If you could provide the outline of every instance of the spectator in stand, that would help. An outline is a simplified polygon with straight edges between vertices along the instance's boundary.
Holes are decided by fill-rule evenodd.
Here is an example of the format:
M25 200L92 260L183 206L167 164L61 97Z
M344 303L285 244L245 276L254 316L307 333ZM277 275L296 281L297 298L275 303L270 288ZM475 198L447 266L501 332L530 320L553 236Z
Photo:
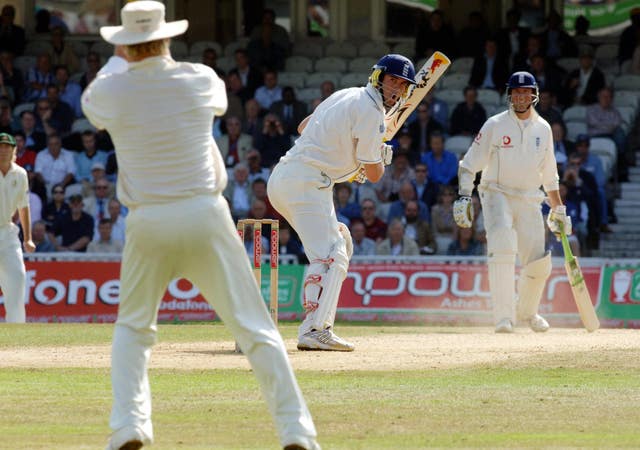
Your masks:
M110 193L112 189L110 184L106 178L103 178L96 181L94 190L92 194L83 199L84 211L92 217L94 225L98 223L103 219L109 217L108 205L111 198Z
M403 214L400 218L405 228L405 235L409 238L414 240L418 245L420 254L427 255L434 254L437 250L437 245L428 221L423 219L419 215L420 204L415 200L410 200L406 202Z
M289 55L291 47L290 37L286 29L275 22L276 16L273 9L264 9L263 12L261 24L256 25L251 31L250 40L259 40L263 35L264 30L269 30L273 42L285 51L285 56Z
M15 133L14 137L16 141L16 158L15 162L26 170L28 175L33 174L35 166L35 161L37 154L32 150L26 147L26 142L24 133L21 130Z
M279 117L271 112L264 116L263 125L263 129L256 142L256 147L260 152L262 156L264 166L271 167L279 161L280 157L284 155L290 146L291 141L289 137L286 133Z
M591 24L589 20L583 15L579 15L575 20L574 24L575 34L573 38L576 44L578 49L584 46L593 44L593 37L589 35L589 29Z
M65 42L65 31L63 27L59 26L56 26L51 29L51 43L53 47L53 52L51 55L51 62L53 66L61 65L66 67L70 73L76 73L80 68L80 64L72 46Z
M81 134L82 146L82 151L75 154L75 163L76 167L75 178L76 182L88 183L92 181L92 173L93 167L96 163L100 163L105 170L106 166L108 154L104 151L98 150L96 144L96 133L90 130L86 130Z
M420 254L417 243L413 239L406 236L403 223L400 219L395 219L390 222L387 232L387 238L378 244L376 248L376 255L402 256L415 256Z
M276 71L268 69L264 73L264 84L255 90L255 98L263 110L268 111L273 103L282 100L282 87L278 85L278 79Z
M48 53L42 53L37 56L35 68L34 66L27 72L25 101L29 102L33 102L42 97L46 97L46 87L55 83L55 77L52 71L51 58Z
M428 104L423 101L417 106L417 119L409 125L409 130L412 136L412 140L414 144L422 154L428 151L431 134L435 132L444 132L442 125L431 119L431 117Z
M32 226L32 239L35 245L35 253L41 253L56 252L54 244L49 241L47 234L46 227L46 223L41 220L34 222Z
M50 235L50 241L54 243L56 251L86 252L86 249L93 236L94 222L92 217L83 211L83 201L81 195L72 195L69 199L70 213L59 217L54 223Z
M44 202L40 196L32 190L33 181L29 180L29 186L28 199L30 211L31 219L33 221L37 221L42 220L42 216L43 206Z
M631 23L628 27L626 27L620 36L619 40L618 55L618 60L620 64L629 59L632 58L633 53L638 43L638 35L640 32L640 7L634 7L629 12Z
M261 31L261 35L256 38L251 38L247 46L247 51L249 58L251 64L261 70L269 70L280 71L284 69L285 65L285 59L287 55L287 49L278 44L274 39L273 32L273 28L269 27L263 27Z
M232 115L240 118L242 122L244 119L244 112L245 104L249 99L247 96L248 92L241 84L240 80L237 74L230 74L224 77L228 104L227 110L222 117L223 121ZM218 121L214 121L214 126L218 124L222 125L223 122Z
M586 217L581 216L582 212L580 206L576 204L571 200L567 198L568 193L568 189L565 183L561 181L559 184L559 194L563 204L566 206L566 215L571 218L573 231L571 235L567 236L572 252L576 257L582 254L581 248L585 240L587 234L586 225ZM551 251L553 256L561 257L565 255L561 244L552 232L548 231L546 238L546 248ZM549 213L549 206L543 203L543 211L544 221Z
M246 162L247 154L253 147L253 141L250 135L242 133L242 124L239 118L235 116L231 116L225 119L227 134L223 134L220 138L216 139L216 143L225 162L226 167L230 168L241 162Z
M252 98L257 88L263 84L263 77L258 69L250 65L248 55L246 49L237 49L234 54L236 66L228 73L230 74L234 73L238 75L243 86L247 92L247 98Z
M526 50L528 38L530 34L530 29L519 25L521 17L520 11L516 8L511 8L506 13L506 21L507 25L498 32L497 38L497 42L499 53L505 57L509 65L513 65L517 57Z
M456 195L453 187L449 186L443 186L440 190L438 203L434 205L431 211L431 221L432 227L437 244L438 254L445 254L448 249L451 242L453 241L454 231L456 227L453 215L453 203Z
M53 112L49 100L46 98L40 98L36 100L35 109L36 124L35 126L36 130L44 133L47 137L53 134L59 134L56 127L61 125L53 120Z
M441 126L444 131L448 130L449 116L449 108L447 103L441 100L436 96L434 94L434 90L432 89L425 95L424 100L427 104L429 108L429 114L431 118ZM415 110L408 119L412 124L417 118L417 113Z
M60 65L55 67L54 71L59 94L59 99L63 102L71 106L74 114L74 118L78 118L83 116L80 103L80 99L82 92L80 85L74 82L69 81L69 70L64 66Z
M251 184L249 183L248 176L249 173L247 164L243 162L238 162L233 168L233 175L223 192L223 196L228 200L231 210L231 212L235 220L247 218L251 207Z
M36 129L37 119L35 114L33 111L25 110L20 115L20 122L21 126L20 130L25 134L25 143L26 147L35 151L38 152L45 148L47 144L47 137L45 133Z
M75 116L74 110L71 106L60 99L60 93L57 85L54 84L47 87L46 91L51 109L51 117L48 124L53 127L59 135L64 136L70 132ZM44 113L40 117L44 119Z
M69 205L65 200L65 187L60 184L55 184L51 190L51 201L45 205L42 215L44 220L48 226L52 226L56 220L67 214L70 214L70 209Z
M112 222L107 218L99 220L98 229L98 238L89 243L87 247L87 253L122 253L123 249L123 242L117 240L112 237Z
M283 217L280 213L276 211L268 197L267 192L267 183L263 178L258 178L251 182L251 201L257 199L261 200L265 203L266 207L266 216L272 218L284 221Z
M394 139L395 143L394 147L394 151L400 153L404 153L408 156L410 165L413 166L419 161L421 156L419 151L417 147L413 143L412 135L407 127L403 127L400 131L398 131Z
M14 5L7 4L2 7L0 14L0 50L10 51L14 55L18 56L22 55L26 44L25 32L23 28L14 23L16 12Z
M575 57L578 53L578 48L574 39L562 28L563 24L563 17L554 9L550 10L547 20L547 26L546 30L542 32L542 41L545 54L547 58L555 59L563 57Z
M578 104L589 105L597 102L597 94L599 90L605 86L605 78L603 73L599 68L594 65L593 50L589 46L581 50L579 61L580 67L570 72L565 81L564 88L561 93L565 95L563 102L566 108L577 102Z
M547 65L544 55L538 54L532 56L530 65L527 70L535 77L540 90L541 89L549 90L556 94L561 92L563 74L552 65Z
M492 89L502 94L505 88L509 75L507 59L502 54L498 52L498 45L495 37L489 37L484 44L484 53L474 59L469 84L477 88Z
M451 26L445 23L443 10L437 9L430 13L428 21L418 28L415 44L416 60L430 57L433 52L437 50L442 52L450 57L455 57L457 54L455 34Z
M352 191L350 183L342 183L336 184L334 188L334 205L336 213L341 215L351 221L355 219L361 219L361 207L358 203L350 201Z
M479 131L486 120L487 115L483 106L477 101L478 95L477 89L471 86L466 86L463 91L465 101L458 104L455 108L452 114L450 124L450 133L453 135L475 136Z
M416 199L425 203L430 211L432 206L435 205L437 201L439 188L437 183L433 182L429 176L428 166L421 162L415 165L415 179L410 180L416 194Z
M607 196L605 191L607 179L603 167L602 162L598 156L590 153L590 139L588 135L581 134L576 137L575 148L576 152L581 158L581 168L593 175L597 188L597 193L599 198L600 214L600 232L604 233L608 233L612 232L609 226L608 213L609 209Z
M430 151L423 155L422 162L428 166L429 172L433 181L440 185L448 185L453 184L457 181L458 159L455 154L444 149L444 136L439 133L433 133L430 139Z
M419 217L421 220L430 221L429 207L423 202L417 200L414 188L411 182L406 182L400 187L398 200L391 203L387 218L387 223L389 223L396 218L401 218L405 215L406 206L410 201L414 201L418 204L419 210Z
M377 243L382 241L386 237L387 229L387 224L376 215L376 203L370 199L365 199L361 201L362 222L365 228L365 236Z
M604 86L598 92L598 99L597 103L587 106L587 132L592 137L607 137L611 139L615 142L617 150L618 170L618 175L621 180L628 180L628 175L627 158L626 151L627 137L622 128L623 122L621 114L613 104L613 92L611 88Z
M468 16L468 24L458 33L457 48L459 57L470 57L475 58L482 55L484 48L485 42L489 36L489 31L484 17L480 11L472 11Z
M252 149L247 152L246 159L249 171L249 175L248 178L250 183L252 183L257 179L261 179L266 182L269 178L270 174L270 170L267 168L262 166L262 159L259 151L255 149Z
M399 197L399 192L402 185L415 179L415 173L409 164L409 159L407 153L400 153L396 152L393 156L392 163L384 172L383 176L375 187L378 200L383 203L396 201Z
M11 106L9 99L5 96L0 96L0 133L13 134L13 118Z
M561 110L555 105L556 99L556 95L548 88L539 90L539 101L535 108L539 115L543 118L550 124L557 122L564 123Z
M447 255L456 256L478 256L482 255L482 247L479 242L475 238L475 231L473 226L466 228L456 227L454 234L454 239L450 244L447 251Z
M217 64L218 55L215 49L210 47L208 47L203 50L202 56L201 63L213 69L220 78L223 79L225 78L226 74L223 70L218 67Z
M238 72L230 71L227 75L225 80L225 84L227 89L227 95L239 98L242 104L245 104L249 99L253 98L254 91L243 85L241 78Z
M61 184L65 187L73 182L76 169L73 153L63 148L60 137L55 134L48 136L48 146L36 155L35 170L36 175L48 188L56 184Z
M82 191L83 199L94 195L96 183L100 180L106 179L109 183L108 197L115 197L115 191L113 182L107 177L106 172L105 165L100 162L96 162L91 165L90 180L82 180Z
M552 133L554 144L554 151L556 159L559 163L563 160L566 162L568 158L575 150L574 143L566 139L566 129L563 122L552 122L551 125ZM564 168L564 164L562 163L562 167L559 168Z
M245 116L242 129L243 133L250 135L255 143L257 139L261 133L263 128L263 121L259 114L260 114L260 106L255 99L248 99L244 106Z
M97 52L89 51L86 57L86 64L87 70L85 71L80 79L80 86L83 92L90 82L94 80L101 67L101 57Z
M514 61L514 71L528 71L532 65L532 60L534 56L543 53L542 42L541 36L536 34L537 35L530 35L527 39L527 45L524 51L517 55Z
M282 89L282 99L273 103L270 108L270 111L282 118L286 134L290 136L298 135L297 127L308 114L306 104L296 99L295 93L293 87L287 86Z
M376 254L376 245L375 241L365 236L365 226L363 222L359 221L356 221L351 224L351 232L353 248L353 256L372 256Z
M12 90L13 98L9 97L14 105L17 105L21 103L24 95L25 87L25 81L23 72L14 66L14 55L8 51L0 51L0 87L3 86Z
M336 90L334 82L329 80L326 80L321 83L320 88L321 96L321 100L324 100L333 94Z

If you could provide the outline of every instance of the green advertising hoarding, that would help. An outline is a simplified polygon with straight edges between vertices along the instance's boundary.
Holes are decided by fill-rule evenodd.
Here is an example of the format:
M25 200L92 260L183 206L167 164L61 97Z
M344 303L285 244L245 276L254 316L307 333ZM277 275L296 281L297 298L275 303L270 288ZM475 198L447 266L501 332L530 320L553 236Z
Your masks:
M615 327L640 328L640 267L636 265L627 266L623 265L610 265L602 268L601 276L602 280L601 299L597 312L602 322L607 326Z
M438 4L438 0L387 0L388 3L392 3L399 4L404 6L418 8L423 9L427 11L432 11L437 8Z
M576 18L581 15L585 16L590 22L590 28L589 33L593 35L603 35L613 33L622 29L629 25L629 12L632 8L640 6L640 1L636 0L618 0L603 2L594 2L590 0L565 0L564 11L564 27L569 32L573 32Z
M280 265L278 277L278 296L279 318L283 320L295 320L303 318L304 312L301 301L301 292L306 266L300 265ZM270 285L269 268L267 264L262 265L261 289L262 295L266 302L270 301Z

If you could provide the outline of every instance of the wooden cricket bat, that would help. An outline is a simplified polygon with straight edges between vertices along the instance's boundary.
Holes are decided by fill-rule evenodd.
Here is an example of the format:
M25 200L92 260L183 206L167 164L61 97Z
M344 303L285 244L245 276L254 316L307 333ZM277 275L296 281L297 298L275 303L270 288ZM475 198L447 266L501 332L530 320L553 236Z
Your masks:
M572 253L567 236L563 229L561 232L561 238L565 259L565 267L575 302L577 306L581 320L585 328L590 332L592 332L600 327L600 323L591 300L583 275L577 260Z
M416 85L411 85L404 101L400 101L386 113L384 121L386 129L383 140L386 141L390 140L402 126L409 116L426 95L434 86L451 64L450 60L447 56L437 50L427 61L416 75L415 78Z

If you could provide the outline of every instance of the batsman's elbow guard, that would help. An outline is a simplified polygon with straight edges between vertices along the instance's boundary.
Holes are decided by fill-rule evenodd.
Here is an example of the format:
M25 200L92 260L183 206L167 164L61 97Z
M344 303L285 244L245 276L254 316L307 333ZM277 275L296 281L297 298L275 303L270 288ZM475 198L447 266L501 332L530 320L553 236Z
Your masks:
M454 220L459 227L464 228L470 228L472 224L474 212L471 197L463 196L454 202L453 209Z

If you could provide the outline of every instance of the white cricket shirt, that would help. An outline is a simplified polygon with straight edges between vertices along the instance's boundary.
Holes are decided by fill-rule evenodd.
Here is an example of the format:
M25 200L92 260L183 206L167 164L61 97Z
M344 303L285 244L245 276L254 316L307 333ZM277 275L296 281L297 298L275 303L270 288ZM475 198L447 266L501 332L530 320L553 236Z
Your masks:
M108 73L107 67L87 88L82 96L82 109L93 125L109 132L115 146L119 170L117 184L118 198L129 208L142 204L166 202L221 190L226 180L217 167L220 163L219 151L212 137L211 131L214 115L222 115L227 109L227 100L224 83L208 66L175 61L169 56L160 56L129 64L127 71L120 73Z
M540 189L541 184L546 192L558 189L558 176L551 129L549 124L533 109L528 121L520 121L511 109L493 116L487 120L474 140L460 164L459 182L461 194L470 194L473 188L473 180L477 171L482 171L482 175L479 190L497 190L513 195L539 200L544 196Z
M294 146L280 159L284 162L291 161L302 162L318 169L336 182L346 181L353 176L361 164L373 164L381 162L381 147L385 130L384 121L384 108L379 94L369 84L366 86L339 90L326 99L316 108L301 135L295 142Z
M9 233L13 235L17 234L17 228L13 225L12 218L16 210L24 208L29 206L29 193L28 180L26 170L14 163L13 162L8 172L4 175L0 171L0 241L5 237L5 233Z

